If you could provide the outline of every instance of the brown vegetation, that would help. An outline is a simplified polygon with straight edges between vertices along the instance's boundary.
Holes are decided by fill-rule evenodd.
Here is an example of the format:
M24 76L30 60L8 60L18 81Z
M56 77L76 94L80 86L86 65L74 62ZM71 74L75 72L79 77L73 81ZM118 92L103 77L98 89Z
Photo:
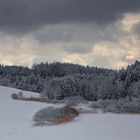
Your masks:
M36 126L41 126L49 124L60 124L72 121L73 119L79 115L78 111L70 107L66 106L65 107L59 108L50 107L45 109L43 109L37 112L34 117L33 119L35 127Z
M79 116L79 112L76 110L70 107L65 107L68 108L66 109L70 111L69 112L68 116L67 116L60 118L50 121L51 123L56 124L61 124L66 123L71 121L78 116Z
M63 101L55 100L51 100L43 98L31 97L26 97L22 98L19 98L15 100L28 101L40 102L47 103L54 103L52 104L65 103Z

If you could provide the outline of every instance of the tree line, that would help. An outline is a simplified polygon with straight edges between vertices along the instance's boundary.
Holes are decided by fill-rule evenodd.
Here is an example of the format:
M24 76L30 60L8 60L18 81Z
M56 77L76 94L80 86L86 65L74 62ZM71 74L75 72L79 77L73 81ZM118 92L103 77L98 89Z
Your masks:
M133 64L128 66L126 69L116 70L101 68L85 66L75 64L55 62L50 64L46 62L46 63L35 64L30 68L18 66L8 66L0 65L0 85L11 87L29 91L39 92L43 96L41 97L46 97L52 99L56 99L60 100L66 97L76 96L80 96L89 101L107 100L109 99L118 100L122 98L127 98L130 102L135 98L140 100L140 62L137 61Z

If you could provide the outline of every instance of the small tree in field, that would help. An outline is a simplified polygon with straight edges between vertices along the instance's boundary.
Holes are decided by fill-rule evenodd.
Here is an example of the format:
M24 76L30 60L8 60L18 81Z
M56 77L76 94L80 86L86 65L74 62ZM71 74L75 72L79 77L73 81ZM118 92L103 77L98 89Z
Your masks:
M11 96L12 99L18 99L18 95L15 93L14 92Z
M21 99L24 97L23 94L22 90L21 92L20 90L18 93L18 98Z

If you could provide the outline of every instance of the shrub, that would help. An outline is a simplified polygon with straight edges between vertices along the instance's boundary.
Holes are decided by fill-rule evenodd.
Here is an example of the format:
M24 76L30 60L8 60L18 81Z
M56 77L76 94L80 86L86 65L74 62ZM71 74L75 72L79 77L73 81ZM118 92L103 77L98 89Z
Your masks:
M120 113L140 113L140 101L135 99L133 99L131 103L129 100L130 99L124 98L126 99L121 99L117 101L115 100L102 100L95 102L89 104L90 109L91 108L95 108L102 109L103 112L107 112Z
M108 107L113 105L116 104L116 100L99 100L95 102L91 102L89 105L90 108L99 108L104 110L104 109L108 108Z
M34 115L33 120L35 123L34 125L44 125L50 123L50 122L53 123L61 119L61 120L63 119L64 121L66 117L67 118L70 117L71 119L73 114L73 118L77 116L78 116L78 112L74 109L66 106L67 107L58 108L50 107L43 109L39 111Z
M15 93L14 92L11 96L12 99L18 99L18 95Z
M76 106L77 104L75 101L71 100L66 100L65 102L66 106Z
M23 93L24 92L20 91L18 92L18 96L20 99L24 98Z

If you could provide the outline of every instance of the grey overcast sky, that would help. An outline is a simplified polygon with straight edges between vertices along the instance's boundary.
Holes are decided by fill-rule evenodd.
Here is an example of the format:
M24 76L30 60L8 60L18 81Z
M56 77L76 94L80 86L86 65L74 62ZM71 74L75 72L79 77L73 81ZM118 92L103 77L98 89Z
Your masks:
M78 63L78 64L111 68L116 68L118 69L130 64L136 60L140 60L140 0L0 0L0 63L7 65L24 65L31 66L34 62L38 63L44 61L52 62L54 61Z

